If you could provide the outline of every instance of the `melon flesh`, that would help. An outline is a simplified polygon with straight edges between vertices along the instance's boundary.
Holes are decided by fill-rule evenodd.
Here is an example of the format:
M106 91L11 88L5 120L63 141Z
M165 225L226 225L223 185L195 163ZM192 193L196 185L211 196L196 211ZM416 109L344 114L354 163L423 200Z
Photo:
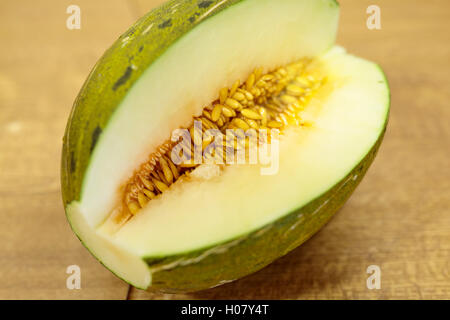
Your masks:
M153 200L116 233L110 233L106 227L99 226L92 236L90 247L99 246L99 255L103 258L110 255L110 247L115 247L118 256L111 256L113 270L126 271L122 277L141 287L146 287L151 279L150 272L141 258L161 257L180 254L216 245L258 229L306 204L327 191L350 172L364 157L375 143L383 131L387 117L389 102L389 95L384 75L377 65L348 54L341 48L335 47L318 59L321 63L321 72L327 73L328 81L303 112L303 118L311 122L310 126L287 129L280 141L279 172L274 175L261 175L261 165L250 165L228 166L219 176L204 180L200 179L176 184L158 198ZM84 213L81 204L74 204L72 212L75 219L83 220ZM85 220L82 229L90 228ZM142 277L137 281L131 281L135 277ZM101 244L96 237L109 245ZM143 286L141 280L146 279Z
M146 160L149 154L170 137L173 130L190 125L194 116L200 114L203 108L217 98L218 91L225 86L229 87L238 79L244 81L254 69L263 66L265 72L304 57L313 57L333 46L338 20L338 6L330 7L330 1L264 0L245 0L203 22L171 46L164 55L149 67L129 92L103 132L96 147L83 184L81 204L86 219L91 226L96 226L108 216L115 203L117 186L130 177L135 169Z
M158 198L151 201L144 209L113 236L114 240L140 256L153 257L180 254L227 241L260 228L306 204L329 189L348 174L370 150L384 128L388 104L384 76L377 66L349 55L339 48L335 48L320 59L324 64L324 71L328 76L328 84L313 99L303 113L302 118L309 120L310 126L290 127L280 139L279 170L275 175L261 175L261 169L267 165L250 165L227 166L219 176L211 179L197 179L176 184Z
M246 0L231 7L200 24L170 47L167 52L148 68L127 94L98 141L84 180L80 201L74 201L67 208L68 217L75 232L96 257L117 275L137 287L147 289L152 283L152 269L146 264L145 259L179 255L221 244L262 228L303 206L323 194L348 175L367 154L383 133L389 109L389 92L384 74L377 65L346 53L344 49L333 46L337 28L338 8L332 1L320 0L303 1L291 0ZM168 138L173 130L190 125L193 116L200 114L203 108L215 100L221 87L230 86L237 79L243 80L257 67L262 66L266 72L305 57L315 57L318 73L327 77L327 83L314 97L300 116L312 125L301 127L289 127L280 140L279 169L275 175L261 175L261 165L227 166L218 176L174 184L168 191L152 201L118 231L112 232L107 220L121 196L119 188L146 159L151 152Z

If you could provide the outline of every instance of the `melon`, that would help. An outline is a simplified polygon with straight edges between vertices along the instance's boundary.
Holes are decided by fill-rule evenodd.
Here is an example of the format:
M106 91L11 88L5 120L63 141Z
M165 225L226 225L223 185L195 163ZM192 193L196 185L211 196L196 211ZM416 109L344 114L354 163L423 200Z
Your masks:
M75 101L64 136L61 171L63 200L67 218L74 232L90 252L106 267L123 280L140 289L168 292L190 292L213 287L238 279L259 270L303 243L318 231L342 206L360 182L375 157L387 126L390 102L388 85L383 72L377 64L354 56L335 44L340 7L334 0L173 0L156 8L138 21L109 48L92 70Z

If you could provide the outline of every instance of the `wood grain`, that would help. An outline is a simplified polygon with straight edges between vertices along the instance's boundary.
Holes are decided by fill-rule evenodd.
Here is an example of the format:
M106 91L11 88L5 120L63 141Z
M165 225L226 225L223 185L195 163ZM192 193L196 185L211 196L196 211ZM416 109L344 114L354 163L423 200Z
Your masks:
M339 214L318 234L305 244L261 271L238 281L213 289L193 294L169 295L148 293L129 287L100 265L76 239L65 220L59 188L59 166L62 135L72 102L89 71L106 48L136 19L162 0L135 1L76 0L82 11L82 29L69 31L65 26L66 8L72 1L7 1L0 2L0 35L4 43L0 55L0 214L0 299L43 299L79 298L142 299L381 299L450 299L450 128L450 79L450 2L443 0L426 1L412 0L381 1L341 0L341 24L338 42L351 52L379 63L387 73L392 92L392 111L388 132L378 157L362 184ZM382 273L382 290L367 290L366 285L366 268L371 264L380 265ZM82 272L82 290L66 289L66 267L72 264L80 265ZM366 9L371 3L381 6L382 29L370 31L366 26Z

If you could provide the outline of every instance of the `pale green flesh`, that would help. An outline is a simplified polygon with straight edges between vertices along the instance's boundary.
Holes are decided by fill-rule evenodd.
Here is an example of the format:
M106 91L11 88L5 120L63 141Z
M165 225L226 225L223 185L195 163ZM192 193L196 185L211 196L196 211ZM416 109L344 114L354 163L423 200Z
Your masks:
M111 235L99 228L97 232L133 257L120 267L109 266L113 269L128 269L122 277L129 280L136 276L136 270L145 270L143 261L139 259L177 255L222 243L258 229L306 204L325 192L346 176L367 154L383 132L388 112L389 94L384 76L380 69L374 64L347 54L340 48L334 48L320 59L328 76L328 85L334 88L322 98L320 94L308 106L301 116L313 123L313 127L288 129L280 144L280 168L278 174L271 176L261 176L259 166L230 166L217 178L205 181L196 181L175 185L158 199L154 200L118 232ZM74 204L74 219L81 219L80 207ZM132 281L138 287L147 287L138 282ZM141 277L150 277L147 272L142 272ZM102 247L97 255L102 260Z
M76 233L95 256L120 277L137 287L146 288L151 285L152 273L143 259L173 256L215 246L262 228L303 206L327 191L346 176L367 154L379 138L384 129L389 107L389 94L383 72L374 64L349 55L339 48L335 48L319 58L323 64L323 71L328 78L327 93L319 94L302 114L303 118L312 122L313 127L289 129L281 140L280 151L280 167L277 175L265 176L260 175L260 166L230 166L216 178L175 185L158 199L154 200L118 232L111 235L102 225L119 197L118 188L146 158L151 151L169 137L173 129L188 125L201 109L216 98L220 87L229 86L237 79L245 79L254 67L263 66L267 71L306 56L317 56L333 44L336 31L337 8L329 7L329 1L265 0L246 0L205 21L172 46L162 57L147 70L130 91L104 131L96 147L85 178L80 202L72 202L67 209L68 217ZM261 30L261 34L255 34L254 30ZM232 50L241 47L246 50Z
M174 186L160 198L153 201L115 235L113 239L138 255L147 257L179 254L226 241L255 230L300 207L326 191L349 173L353 168L368 152L377 140L384 127L387 110L387 93L383 75L375 65L348 55L336 48L323 57L329 76L330 85L338 87L323 101L315 98L301 116L313 122L312 127L290 128L280 142L280 163L278 173L273 175L261 175L261 165L228 166L219 177L208 180L195 180Z
M103 132L95 149L84 180L81 198L81 205L89 224L95 226L102 222L109 214L117 194L117 186L130 176L155 148L168 139L173 130L191 124L193 115L201 114L201 109L213 101L222 87L229 86L238 79L244 80L255 67L263 66L268 70L307 56L316 56L331 47L335 40L338 18L338 8L330 5L330 1L318 0L284 0L280 1L266 0L245 0L227 9L202 23L171 46L169 50L146 71L131 89Z

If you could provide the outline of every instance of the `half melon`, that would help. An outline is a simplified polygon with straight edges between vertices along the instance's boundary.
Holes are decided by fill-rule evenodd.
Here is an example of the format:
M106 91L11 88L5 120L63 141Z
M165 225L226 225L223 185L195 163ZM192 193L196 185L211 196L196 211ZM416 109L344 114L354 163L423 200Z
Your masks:
M375 157L386 127L389 111L389 90L385 76L377 65L349 54L343 49L334 45L339 13L337 2L330 0L218 0L213 1L172 0L143 17L108 50L92 71L77 98L68 123L64 140L62 162L62 192L68 220L77 236L96 258L119 277L138 288L173 292L202 290L235 280L258 270L300 245L320 229L345 202L359 183ZM230 150L244 155L240 162L228 155ZM249 161L252 150L264 149L265 153L256 153L256 161ZM187 146L200 152L200 159L195 158L195 152L185 152ZM227 130L235 135L228 145ZM185 143L186 132L191 141ZM224 150L225 157L216 157Z

